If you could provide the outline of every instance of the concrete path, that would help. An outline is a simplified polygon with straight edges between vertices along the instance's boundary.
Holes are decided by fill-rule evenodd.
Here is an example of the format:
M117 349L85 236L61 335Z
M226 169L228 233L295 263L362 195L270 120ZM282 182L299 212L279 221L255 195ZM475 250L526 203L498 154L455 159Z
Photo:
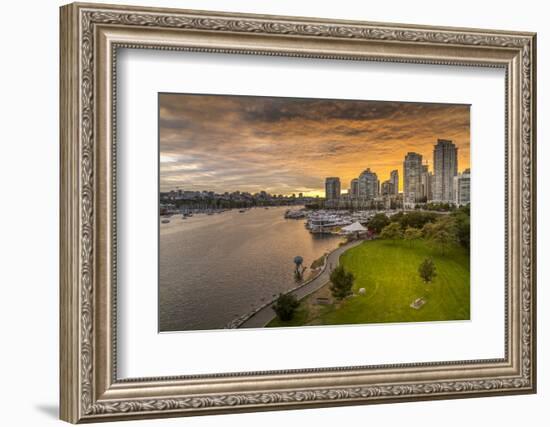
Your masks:
M309 295L319 289L329 281L331 271L338 266L340 256L349 249L350 249L364 242L360 240L344 245L336 249L329 254L323 270L316 278L289 293L294 295L299 300ZM255 313L241 324L238 328L258 328L265 327L271 320L275 318L275 313L272 308L272 304L268 304Z

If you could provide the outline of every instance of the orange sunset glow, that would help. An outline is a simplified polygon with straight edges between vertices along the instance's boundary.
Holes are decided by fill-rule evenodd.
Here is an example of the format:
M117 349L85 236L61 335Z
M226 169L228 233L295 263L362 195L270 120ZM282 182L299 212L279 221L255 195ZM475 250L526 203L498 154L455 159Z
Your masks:
M343 190L347 189L351 180L367 168L376 172L380 181L389 179L390 170L399 169L400 191L403 185L403 160L407 152L418 152L432 171L433 147L439 138L452 140L458 148L458 172L470 167L470 105L315 99L218 95L159 94L160 173L160 191L179 189L198 191L213 191L218 193L237 191L256 193L263 190L269 193L287 195L300 192L309 196L324 196L324 179L329 176L340 177Z

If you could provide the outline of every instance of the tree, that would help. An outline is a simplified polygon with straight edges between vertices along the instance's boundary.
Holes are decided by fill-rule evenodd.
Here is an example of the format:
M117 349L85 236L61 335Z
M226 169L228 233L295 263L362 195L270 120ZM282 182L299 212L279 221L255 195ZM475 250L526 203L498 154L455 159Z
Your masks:
M332 295L336 298L340 300L351 294L353 292L351 291L354 281L354 276L351 272L347 272L344 267L340 265L334 269L331 273L330 278L331 283L330 288Z
M420 276L425 283L431 282L436 275L436 268L434 263L432 259L430 258L426 258L420 265L418 271Z
M448 215L440 218L434 223L429 223L424 226L422 230L424 237L440 250L441 253L444 253L446 249L457 241L457 231L455 219Z
M409 241L410 246L412 246L413 241L421 238L422 236L422 231L417 228L411 227L409 227L405 230L404 235L404 239L408 241Z
M379 234L385 226L387 226L390 222L389 218L384 214L383 213L379 213L370 218L367 224L368 228L372 230L377 234Z
M399 222L403 230L410 227L421 229L426 223L434 222L437 218L438 215L432 212L418 212L414 211L405 213L401 212L393 216L390 220Z
M278 318L282 321L288 321L293 319L294 314L300 303L294 295L289 293L290 294L279 294L279 295L275 303L272 307L276 314Z
M465 249L470 250L470 209L469 205L460 207L457 211L452 214L455 219L456 225L456 232L458 241Z
M403 237L403 233L401 229L401 226L396 222L392 222L383 228L381 233L380 234L380 238L386 240L390 240L394 241L402 238Z

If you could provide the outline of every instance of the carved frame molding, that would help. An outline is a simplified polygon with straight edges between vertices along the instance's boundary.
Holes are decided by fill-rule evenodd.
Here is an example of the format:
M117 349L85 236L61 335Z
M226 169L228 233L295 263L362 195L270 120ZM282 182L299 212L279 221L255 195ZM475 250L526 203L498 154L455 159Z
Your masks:
M536 390L535 289L535 45L535 34L326 20L83 4L72 4L61 8L61 331L61 419L76 422L319 406L476 396L506 393L532 393ZM148 378L125 381L116 379L116 187L113 176L116 170L115 136L116 132L116 53L118 48L143 48L378 61L504 67L507 72L507 228L507 256L506 356L503 360L465 361L373 367L360 367L171 378ZM282 386L289 378L301 385L290 388ZM274 381L266 386L259 383L272 376ZM344 382L334 379L349 375Z

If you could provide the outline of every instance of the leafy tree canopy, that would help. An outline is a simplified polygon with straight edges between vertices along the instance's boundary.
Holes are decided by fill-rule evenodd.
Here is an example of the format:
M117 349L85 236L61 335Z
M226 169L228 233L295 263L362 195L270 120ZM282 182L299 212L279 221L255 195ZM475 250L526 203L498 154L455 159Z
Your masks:
M390 220L386 215L382 213L379 213L370 218L367 224L368 228L372 230L376 233L379 234L385 226L389 224Z
M419 239L422 237L422 232L419 228L409 227L405 230L404 235L404 239L407 240L412 243L412 241Z
M422 230L424 237L429 241L443 253L451 245L457 242L457 230L456 221L453 216L448 215L440 217L436 222L426 224Z
M458 242L465 248L468 250L470 249L470 206L469 205L465 206L462 206L451 215L455 218L457 235Z
M294 314L300 303L294 295L290 294L279 294L278 298L272 308L275 312L278 318L282 321L288 321L293 319Z
M423 212L413 211L411 212L400 212L392 216L391 219L392 222L398 222L403 230L410 227L421 229L426 223L434 222L441 215L433 212Z
M391 223L383 228L381 233L380 234L380 238L386 240L397 240L402 238L403 236L403 232L400 225L396 222L391 222Z

